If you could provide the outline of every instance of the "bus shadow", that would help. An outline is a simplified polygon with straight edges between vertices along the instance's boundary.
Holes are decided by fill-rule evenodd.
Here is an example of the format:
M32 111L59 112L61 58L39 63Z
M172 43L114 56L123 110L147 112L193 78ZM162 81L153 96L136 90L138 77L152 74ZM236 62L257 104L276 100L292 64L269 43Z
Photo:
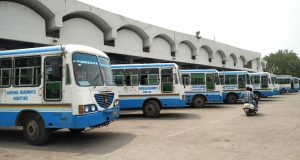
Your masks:
M119 120L174 120L191 119L200 119L201 117L199 115L191 113L160 113L160 114L158 118L145 118L142 113L138 114L139 113L134 113L130 114L121 114Z
M0 129L0 148L8 148L29 150L46 151L58 152L77 153L78 155L91 154L104 154L112 152L121 147L128 144L136 138L136 135L127 133L117 132L110 132L106 131L100 132L96 131L92 131L80 134L71 134L70 132L62 130L63 131L56 131L51 133L50 138L48 143L42 146L33 146L29 145L25 139L24 140L23 134L21 129Z

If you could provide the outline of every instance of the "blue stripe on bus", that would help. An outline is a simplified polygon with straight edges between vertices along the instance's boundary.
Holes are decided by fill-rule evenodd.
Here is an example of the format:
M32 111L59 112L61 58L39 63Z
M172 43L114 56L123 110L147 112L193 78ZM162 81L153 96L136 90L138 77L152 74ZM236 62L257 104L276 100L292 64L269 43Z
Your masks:
M14 50L0 51L0 55L2 56L9 55L15 55L26 54L30 54L44 52L56 52L61 51L61 46L53 46L49 47L42 47L36 48L22 49ZM64 50L64 47L63 48Z
M143 106L143 104L146 99L147 98L138 99L140 98L120 98L120 108L123 109L131 109L136 108L134 109L142 108ZM172 99L163 97L165 98L159 98L159 100L162 106L162 108L177 107L184 107L185 105L185 100L181 100L177 98Z
M193 70L179 70L180 73L218 73L218 71L214 69L200 70L195 70L197 69Z
M225 75L239 74L248 74L248 72L246 71L222 71L218 73Z
M224 97L223 99L223 95L220 95L220 92L186 92L185 96L186 100L186 103L189 104L191 103L194 96L197 95L201 95L205 96L207 100L206 103L223 103Z
M113 120L119 117L119 109L121 108L117 107L119 108L106 109L105 111L92 113L91 114L81 115L72 115L72 112L38 112L41 116L43 119L46 128L72 128L76 129L91 127L105 123ZM0 126L10 127L16 125L16 119L19 113L20 112L0 112ZM115 113L117 114L112 114L113 111L117 112Z
M143 68L158 67L173 67L177 66L173 63L153 63L149 64L129 64L115 65L111 65L112 69L117 69L132 68Z

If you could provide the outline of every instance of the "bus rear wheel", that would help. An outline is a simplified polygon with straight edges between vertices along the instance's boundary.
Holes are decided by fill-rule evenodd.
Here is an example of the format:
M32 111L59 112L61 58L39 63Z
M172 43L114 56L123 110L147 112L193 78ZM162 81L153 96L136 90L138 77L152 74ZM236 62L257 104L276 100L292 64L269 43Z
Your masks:
M197 108L204 107L206 103L206 101L204 97L202 96L195 96L192 101L192 105L190 106Z
M228 94L226 97L226 102L229 104L233 104L237 103L237 95L230 93L232 94Z
M25 117L23 125L23 132L24 136L27 140L29 144L37 146L41 145L46 143L49 137L50 131L49 129L45 128L44 123L40 116L39 116L36 114L29 114Z
M254 92L254 93L258 98L259 101L261 97L262 99L262 94L259 92Z
M285 89L281 89L280 92L281 95L287 94L286 93Z
M146 101L143 107L143 113L145 117L150 118L157 118L159 116L160 112L160 105L158 104L159 103L153 100L149 100L151 101Z

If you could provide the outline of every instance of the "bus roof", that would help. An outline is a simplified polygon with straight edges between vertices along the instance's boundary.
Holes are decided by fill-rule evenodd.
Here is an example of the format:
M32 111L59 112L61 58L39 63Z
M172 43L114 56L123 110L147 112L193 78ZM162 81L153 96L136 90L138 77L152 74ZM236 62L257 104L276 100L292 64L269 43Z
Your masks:
M52 46L48 47L42 47L32 48L22 49L10 50L0 51L0 56L15 55L29 54L33 53L50 52L57 52L62 50L63 49L64 49L62 45L62 47L60 46Z
M82 45L68 44L69 45L54 46L42 47L30 48L24 49L8 50L0 51L0 56L14 56L19 55L38 54L42 54L57 53L63 51L61 50L65 51L74 52L74 51L87 53L94 53L106 58L108 58L108 56L106 54L99 50L94 48Z
M215 69L198 69L186 70L182 69L184 70L179 70L179 72L184 73L217 73L219 72Z
M250 76L254 76L263 75L270 75L270 76L272 75L268 72L258 72L256 73L249 73Z
M239 74L248 74L248 72L246 71L222 71L218 73L225 75Z
M177 64L173 63L151 63L147 64L123 64L111 65L112 67L112 69L119 69L134 68L153 68L168 67L177 67Z

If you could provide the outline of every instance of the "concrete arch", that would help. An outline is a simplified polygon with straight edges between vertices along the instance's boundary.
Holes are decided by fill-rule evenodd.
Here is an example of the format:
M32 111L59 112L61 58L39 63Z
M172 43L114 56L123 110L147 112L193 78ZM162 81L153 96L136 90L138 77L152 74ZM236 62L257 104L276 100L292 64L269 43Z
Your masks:
M243 66L247 65L247 61L245 57L242 55L240 57L243 63Z
M144 30L139 27L135 25L130 24L126 24L128 25L125 25L121 27L120 27L116 30L119 31L125 29L130 30L134 32L139 35L139 36L142 40L143 44L143 48L145 52L145 50L148 51L149 51L150 43L150 39L148 35Z
M238 60L235 54L233 53L231 53L228 59L227 65L229 66L227 67L236 67L236 66L238 62Z
M180 44L182 43L185 44L190 48L191 52L192 55L190 56L197 56L198 53L197 52L196 44L195 46L192 42L187 40L184 40L179 43Z
M175 43L171 37L165 34L160 34L156 35L153 39L153 40L158 37L158 38L162 38L163 39L167 42L168 42L171 48L171 52L175 52L176 50Z
M213 59L213 52L211 48L211 47L208 46L208 45L204 45L200 47L200 49L204 49L207 53L209 57L209 59Z
M234 61L234 63L237 63L237 59L238 60L236 55L233 53L231 53L230 56Z
M0 0L1 3L1 1L12 2L17 3L25 6L29 8L35 12L39 15L45 20L46 24L46 31L48 32L57 29L58 24L56 23L59 23L57 19L55 19L55 14L46 6L39 1L37 0Z
M116 38L114 38L111 25L110 25L103 19L97 15L91 12L87 11L77 11L68 14L64 16L63 17L63 21L67 21L74 18L81 18L89 21L99 28L104 34L104 40L107 41L113 40Z
M220 54L221 55L222 61L226 61L227 59L225 52L222 50L217 50L216 54Z

